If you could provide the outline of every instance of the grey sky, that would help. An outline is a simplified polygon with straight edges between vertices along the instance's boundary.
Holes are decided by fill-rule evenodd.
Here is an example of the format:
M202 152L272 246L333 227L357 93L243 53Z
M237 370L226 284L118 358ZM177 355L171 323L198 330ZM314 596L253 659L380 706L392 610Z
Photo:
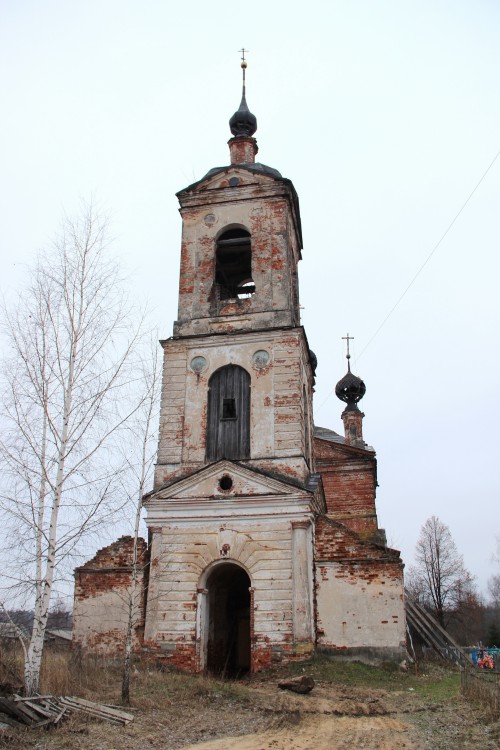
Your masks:
M409 564L421 524L434 513L448 524L467 565L484 591L499 528L499 315L500 155L410 290L372 341L373 335L420 268L500 150L500 5L488 1L435 0L268 2L193 1L189 3L122 0L44 0L0 1L0 62L2 74L1 164L2 292L7 295L22 282L24 267L55 234L64 209L71 215L81 197L95 196L111 215L115 253L133 275L135 289L150 300L161 336L170 336L176 313L180 224L175 193L214 167L228 163L228 120L240 101L239 47L248 47L247 100L258 121L259 159L293 180L301 202L304 248L300 272L303 319L310 345L319 359L315 403L316 423L341 431L341 403L330 393L346 369L342 336L354 335L352 369L366 381L364 438L377 449L379 464L378 518Z

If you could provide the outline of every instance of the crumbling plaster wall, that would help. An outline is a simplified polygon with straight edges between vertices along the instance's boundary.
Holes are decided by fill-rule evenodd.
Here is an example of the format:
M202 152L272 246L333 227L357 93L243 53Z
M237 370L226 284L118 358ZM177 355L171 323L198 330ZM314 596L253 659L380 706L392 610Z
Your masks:
M102 655L115 655L124 649L132 591L133 537L122 537L111 545L98 551L94 558L75 570L75 584L73 634L73 645ZM132 612L133 632L133 648L137 650L142 645L144 626L144 604L147 557L147 545L143 539L138 539L138 573Z
M395 576L387 564L372 561L359 564L321 563L317 568L318 646L336 649L357 648L391 648L405 643L405 621L401 582L399 576Z
M336 649L369 648L390 650L405 646L405 622L403 576L403 566L398 552L363 540L353 532L323 516L317 520L315 550L318 646Z
M199 616L207 591L205 587L211 566L229 561L241 565L250 576L252 597L251 625L252 633L252 670L257 670L278 659L313 648L314 636L312 589L312 527L308 519L294 523L285 519L268 518L260 520L239 520L236 530L234 521L223 519L201 525L183 524L154 529L145 641L149 645L160 648L176 667L203 670L207 634Z
M181 254L178 321L174 324L174 336L180 336L295 325L299 324L297 265L300 255L298 232L294 218L291 188L283 181L232 167L227 174L220 175L192 190L183 191L179 194L183 224ZM215 251L217 238L224 229L238 226L244 228L251 234L252 276L257 292L249 298L235 301L218 302L215 287ZM234 188L229 185L230 178L239 182Z
M312 385L307 344L302 328L273 331L183 339L170 339L164 343L165 353L161 407L159 448L154 487L160 487L176 476L203 466L205 461L208 384L211 375L219 368L229 364L237 364L251 374L251 459L244 462L267 471L305 481L311 466L311 444L306 445L305 436L313 431L310 423L308 434L303 423L312 421L304 400L311 393ZM269 363L264 367L257 367L252 357L259 349L269 353ZM206 367L200 372L194 372L189 365L196 356L206 359Z

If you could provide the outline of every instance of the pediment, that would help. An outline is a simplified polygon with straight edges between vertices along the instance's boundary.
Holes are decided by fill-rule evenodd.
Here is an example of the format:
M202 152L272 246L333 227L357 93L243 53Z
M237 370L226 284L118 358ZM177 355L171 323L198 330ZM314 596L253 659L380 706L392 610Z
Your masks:
M150 494L145 501L146 505L155 500L196 500L220 498L247 498L297 496L310 497L311 493L285 481L273 478L253 469L228 460L221 460L202 469L186 477L180 479Z
M245 185L268 184L276 182L277 179L282 179L280 175L277 171L267 167L261 170L257 167L262 167L265 165L252 165L248 169L238 165L230 165L226 167L216 168L210 171L205 177L182 190L176 195L180 198L184 194L189 193L235 187L240 188ZM237 179L238 183L232 185L230 181Z

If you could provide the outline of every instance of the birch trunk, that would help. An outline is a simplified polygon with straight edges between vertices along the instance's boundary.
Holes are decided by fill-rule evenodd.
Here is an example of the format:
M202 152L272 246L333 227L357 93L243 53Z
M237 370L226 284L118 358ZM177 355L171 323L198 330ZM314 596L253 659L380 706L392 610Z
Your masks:
M112 517L113 478L119 474L116 448L112 439L142 404L144 394L130 393L130 385L137 377L137 348L142 332L142 319L134 326L123 293L119 291L116 264L104 258L105 224L90 206L76 223L67 219L53 253L41 257L32 274L32 284L19 298L16 312L5 311L11 356L2 373L6 398L0 401L7 428L0 437L0 456L4 478L10 489L0 497L1 508L11 520L12 545L20 556L11 577L17 577L21 585L32 579L34 598L34 625L25 658L25 691L28 696L39 691L44 640L59 561L71 553L85 533L102 528L106 519Z
M137 424L139 433L141 433L141 455L140 459L134 530L133 558L130 591L128 602L128 614L124 653L121 698L124 705L130 705L130 676L132 664L133 646L133 630L138 611L141 593L138 589L139 568L138 561L138 544L140 523L143 498L150 468L154 458L156 445L152 446L151 453L148 450L151 440L155 409L157 404L159 380L158 371L158 358L157 349L152 350L151 369L144 372L143 382L147 383L147 392L143 404L143 408L138 414Z

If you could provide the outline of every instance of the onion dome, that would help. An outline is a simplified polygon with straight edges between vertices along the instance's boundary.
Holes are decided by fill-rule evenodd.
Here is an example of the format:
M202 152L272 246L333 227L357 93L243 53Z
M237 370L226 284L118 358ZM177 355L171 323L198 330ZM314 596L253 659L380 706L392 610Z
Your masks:
M247 63L244 57L244 50L242 50L243 54L241 65L243 73L243 78L242 99L238 110L234 113L229 122L231 133L236 137L241 136L245 136L249 137L253 136L257 129L257 118L249 110L246 100L245 89L245 74Z
M366 390L366 386L362 379L352 374L349 367L347 374L336 384L335 391L337 397L347 404L347 408L357 408L357 403L364 397Z
M243 93L239 109L234 113L229 122L231 133L235 136L253 136L257 129L257 121L256 116L249 111L246 101L245 94Z
M335 391L338 398L347 404L347 410L357 410L357 404L363 397L366 391L366 387L363 381L358 377L351 373L350 366L350 359L349 342L354 338L348 335L344 338L347 342L347 353L348 371L344 377L336 384Z

